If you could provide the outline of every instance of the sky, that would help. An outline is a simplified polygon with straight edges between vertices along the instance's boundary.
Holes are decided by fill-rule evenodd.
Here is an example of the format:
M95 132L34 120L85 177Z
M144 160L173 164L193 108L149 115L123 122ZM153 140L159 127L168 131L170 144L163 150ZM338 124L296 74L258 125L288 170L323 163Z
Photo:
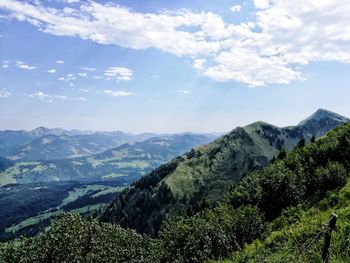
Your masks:
M32 129L39 126L95 130L121 130L131 132L222 132L260 120L280 126L294 125L320 108L325 108L346 116L350 116L350 25L349 21L350 5L345 0L190 0L117 0L113 1L81 0L0 0L0 129Z

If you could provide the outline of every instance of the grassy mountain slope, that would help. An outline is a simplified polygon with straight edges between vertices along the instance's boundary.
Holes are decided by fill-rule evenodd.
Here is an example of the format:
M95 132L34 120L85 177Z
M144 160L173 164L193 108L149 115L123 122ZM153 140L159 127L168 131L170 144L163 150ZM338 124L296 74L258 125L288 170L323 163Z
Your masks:
M332 262L348 262L350 255L349 245L350 227L349 219L350 215L350 123L333 130L325 136L304 147L298 147L281 160L276 160L265 168L246 177L232 189L219 206L213 209L206 209L195 215L176 218L165 223L156 239L149 239L130 230L123 230L116 226L85 221L76 216L68 215L61 220L53 224L49 231L31 239L24 238L8 243L0 244L0 261L5 263L10 262L97 262L170 262L206 262L207 260L229 258L228 262L272 262L320 262L321 237L324 230L321 225L327 222L331 211L339 214L337 231L333 233L331 252Z
M349 205L350 201L350 181L344 187L339 190L328 192L326 196L318 203L311 206L302 206L286 209L281 216L276 219L267 226L270 230L265 234L266 236L254 241L252 244L246 245L242 251L233 253L229 260L223 262L232 263L252 263L269 262L274 263L287 261L296 263L313 262L322 262L321 255L321 251L324 242L323 235L325 229L324 226L328 221L332 213L336 212L338 218L336 231L332 234L329 262L337 262L342 263L349 262L350 258L350 244L349 240L350 234L350 209Z
M201 144L208 143L213 138L202 135L195 135L185 134L183 135L176 135L152 138L142 142L137 142L133 144L125 144L110 150L97 154L85 157L48 161L26 162L18 162L13 166L0 173L0 184L13 183L24 183L77 180L89 181L108 180L123 176L130 176L136 178L143 175L174 157L187 151L192 148Z
M105 222L117 223L124 227L135 229L139 232L155 235L158 231L163 221L167 218L183 214L193 214L207 207L211 207L227 193L232 185L238 182L249 173L262 168L275 156L283 149L290 150L304 137L308 142L314 134L319 136L325 133L320 131L327 131L350 120L346 118L326 110L318 110L315 114L297 126L293 127L279 128L263 122L257 122L242 128L237 128L207 145L199 147L177 158L155 170L135 183L132 187L123 191L107 209L101 220ZM322 123L322 128L318 125L313 123Z

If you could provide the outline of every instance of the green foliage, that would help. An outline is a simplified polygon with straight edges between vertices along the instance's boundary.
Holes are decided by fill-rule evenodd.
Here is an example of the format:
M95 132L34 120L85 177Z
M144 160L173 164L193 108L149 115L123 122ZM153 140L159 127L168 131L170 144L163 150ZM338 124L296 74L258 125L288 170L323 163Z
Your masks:
M321 250L323 243L323 235L324 231L323 224L327 223L331 213L337 211L338 217L337 228L332 236L330 262L348 262L350 257L350 211L348 203L340 203L329 208L330 209L323 210L317 207L293 209L272 222L274 230L268 233L264 239L258 240L251 244L246 246L243 251L235 252L231 258L231 263L250 262L252 263L269 262L273 263L290 261L291 262L321 262ZM332 194L322 200L325 204L330 201L326 199L333 199L335 195L340 195L339 191L334 191ZM342 190L350 188L350 182ZM350 199L346 199L349 203Z
M350 147L350 125L345 125L334 130L324 137L305 147L296 149L281 161L272 164L261 172L253 174L236 187L227 198L228 202L236 207L248 204L256 204L270 222L260 239L245 247L242 251L236 251L231 258L233 262L272 262L321 262L321 255L322 241L324 229L323 224L327 223L329 217L332 212L336 211L338 215L337 231L333 233L331 245L331 262L348 262L350 255L350 210L349 206L350 196L350 180L346 185L350 169L349 163ZM276 196L273 191L280 191Z
M122 229L119 227L99 223L95 221L90 222L82 219L78 215L66 214L62 219L53 223L49 231L30 239L25 238L0 245L0 262L7 263L27 263L38 262L36 263L59 262L75 263L82 262L155 262L159 262L159 258L160 254L156 252L158 248L157 242L153 241L148 237L143 236L131 231Z
M213 210L206 210L192 217L180 217L173 220L168 220L164 225L159 234L159 238L164 246L164 260L167 262L202 262L210 258L224 258L228 256L233 249L237 249L247 242L250 242L259 236L263 228L263 218L256 207L248 206L233 210L227 206L221 206Z
M308 198L312 198L316 202L319 195L324 195L326 191L339 187L344 186L347 176L347 169L349 169L350 146L349 135L350 125L338 128L331 132L325 137L320 139L314 143L302 148L298 148L287 155L285 159L273 163L266 168L259 172L254 173L250 176L242 180L227 197L227 201L234 207L248 204L257 205L261 211L265 214L266 219L270 220L279 215L283 209L291 205L295 205Z

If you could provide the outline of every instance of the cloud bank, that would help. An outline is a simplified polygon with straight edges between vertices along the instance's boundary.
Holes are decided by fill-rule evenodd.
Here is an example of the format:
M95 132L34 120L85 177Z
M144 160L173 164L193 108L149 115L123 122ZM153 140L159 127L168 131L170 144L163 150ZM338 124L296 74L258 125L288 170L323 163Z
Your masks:
M43 5L11 0L1 0L0 8L6 11L8 17L27 22L46 33L62 36L75 36L104 45L116 45L122 47L134 49L142 49L153 48L179 56L187 57L193 60L193 65L202 75L221 82L236 81L252 86L261 86L271 84L289 83L303 78L300 66L316 61L335 61L343 63L350 63L350 25L348 17L350 6L347 1L339 0L311 0L307 1L297 0L254 0L255 10L255 18L248 22L237 24L226 23L220 16L211 12L205 12L195 13L189 10L180 10L176 12L144 13L134 12L126 8L111 3L101 4L93 1L83 2L76 1L74 6L58 9ZM132 80L133 73L117 68L110 68L103 75L120 80ZM236 6L233 11L237 12L241 10Z

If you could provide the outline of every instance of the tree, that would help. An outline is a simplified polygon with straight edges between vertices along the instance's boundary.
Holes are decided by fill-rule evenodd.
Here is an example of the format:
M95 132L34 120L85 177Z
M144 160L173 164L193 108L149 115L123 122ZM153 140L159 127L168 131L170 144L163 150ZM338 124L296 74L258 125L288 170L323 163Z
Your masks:
M305 139L303 136L298 143L296 147L297 148L301 148L305 146Z
M315 135L313 135L310 141L312 143L313 143L317 140L316 139Z
M281 160L285 158L287 154L285 150L286 149L282 149L277 156L277 159L280 160Z

